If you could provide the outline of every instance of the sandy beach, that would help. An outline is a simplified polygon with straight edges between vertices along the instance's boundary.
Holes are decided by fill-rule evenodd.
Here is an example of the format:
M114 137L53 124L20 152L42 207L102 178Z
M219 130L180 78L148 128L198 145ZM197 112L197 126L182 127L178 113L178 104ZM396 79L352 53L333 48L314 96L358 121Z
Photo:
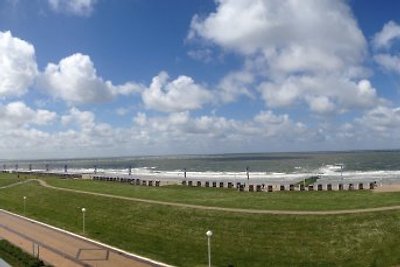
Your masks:
M382 186L378 186L377 188L372 191L378 193L389 192L400 192L400 184L383 184Z

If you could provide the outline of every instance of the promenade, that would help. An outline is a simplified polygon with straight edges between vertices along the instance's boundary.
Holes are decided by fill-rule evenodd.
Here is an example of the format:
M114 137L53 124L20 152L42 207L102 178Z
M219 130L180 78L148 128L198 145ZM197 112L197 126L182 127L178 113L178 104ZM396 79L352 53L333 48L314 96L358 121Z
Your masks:
M130 254L126 254L120 251L90 240L78 236L67 232L58 230L40 223L0 210L0 238L5 239L32 254L37 255L43 260L48 263L55 266L69 266L73 267L78 266L116 266L120 267L127 266L138 267L161 266L167 266Z

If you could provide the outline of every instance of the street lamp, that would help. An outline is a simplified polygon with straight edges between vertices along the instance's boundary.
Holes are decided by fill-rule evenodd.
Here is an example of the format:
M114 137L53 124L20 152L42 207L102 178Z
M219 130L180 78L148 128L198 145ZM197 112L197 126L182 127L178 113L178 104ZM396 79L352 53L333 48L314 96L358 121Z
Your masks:
M208 230L206 233L208 240L208 266L211 267L211 238L212 234L213 234L211 230Z
M25 196L23 196L23 203L24 207L22 208L24 208L23 213L24 211L24 217L26 213L26 201L27 197Z
M83 229L83 234L85 234L85 215L86 209L84 208L82 208L82 223L83 221L82 225Z

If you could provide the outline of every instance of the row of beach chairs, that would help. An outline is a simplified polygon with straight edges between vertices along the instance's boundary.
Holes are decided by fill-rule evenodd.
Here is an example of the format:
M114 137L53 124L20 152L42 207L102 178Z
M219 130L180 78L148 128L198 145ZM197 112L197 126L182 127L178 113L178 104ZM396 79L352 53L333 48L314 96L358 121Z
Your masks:
M251 184L247 185L239 182L235 184L232 182L201 181L183 180L181 185L188 186L204 187L223 188L235 188L239 191L262 192L285 191L335 191L333 190L339 191L348 190L348 191L369 189L371 190L376 187L376 182L366 183L351 183L345 184L341 183L337 184L314 184L306 186L303 184L296 185L292 184L288 185L279 185Z
M144 180L136 178L115 177L95 176L94 175L92 179L98 181L110 181L115 182L128 183L133 185L152 186L160 186L160 180Z

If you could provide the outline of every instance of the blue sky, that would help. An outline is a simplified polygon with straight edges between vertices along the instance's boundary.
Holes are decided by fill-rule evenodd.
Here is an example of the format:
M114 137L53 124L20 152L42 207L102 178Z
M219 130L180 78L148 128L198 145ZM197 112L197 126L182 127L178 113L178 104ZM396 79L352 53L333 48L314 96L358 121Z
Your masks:
M395 1L344 1L316 0L289 1L265 0L252 1L218 0L214 1L196 0L187 1L125 0L5 0L0 2L0 116L3 126L0 132L0 158L90 157L159 154L176 154L372 149L399 149L400 117L400 30L399 3Z

